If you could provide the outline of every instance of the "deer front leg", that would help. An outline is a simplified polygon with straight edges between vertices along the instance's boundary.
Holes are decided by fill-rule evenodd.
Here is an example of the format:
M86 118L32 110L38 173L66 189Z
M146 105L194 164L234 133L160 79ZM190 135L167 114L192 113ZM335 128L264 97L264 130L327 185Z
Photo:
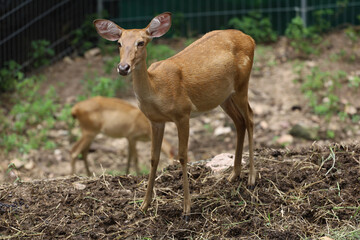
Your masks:
M161 147L164 131L165 123L159 123L151 122L152 134L151 158L151 171L149 175L148 184L146 193L145 198L140 208L142 211L146 211L151 203L154 184L157 169L160 156Z
M187 158L188 149L189 127L189 117L185 117L176 123L178 131L179 147L179 160L181 164L182 168L183 181L184 197L184 214L186 221L188 218L189 213L190 215L191 203L188 178L187 168L188 156Z

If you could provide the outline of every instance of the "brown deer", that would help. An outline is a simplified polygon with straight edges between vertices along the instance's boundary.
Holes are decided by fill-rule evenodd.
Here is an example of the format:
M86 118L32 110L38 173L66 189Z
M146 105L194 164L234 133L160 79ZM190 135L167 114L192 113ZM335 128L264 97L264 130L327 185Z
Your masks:
M229 178L230 182L234 180L241 174L241 162L245 133L247 129L249 144L249 156L250 168L248 182L249 186L254 186L256 177L253 156L253 113L248 102L248 84L253 62L255 43L251 37L237 30L225 30L209 32L179 53L165 60L153 63L147 70L146 61L146 45L154 38L164 35L169 29L171 25L171 13L166 12L154 17L146 28L125 30L109 20L98 19L93 22L99 35L108 40L118 42L120 53L120 62L117 67L117 71L124 76L132 73L133 87L140 108L150 121L152 130L151 166L146 194L140 209L146 211L151 202L154 183L164 131L165 122L171 121L176 124L178 131L179 148L178 155L182 167L184 195L184 214L186 219L190 213L190 196L187 172L189 127L189 119L199 113L208 111L220 105L233 121L236 127L237 135L237 143L233 171Z
M82 101L74 105L71 111L72 116L78 120L82 134L81 138L74 144L71 150L71 162L72 174L75 174L75 166L78 155L81 154L85 164L87 175L90 176L90 172L87 160L87 156L89 148L93 140L100 132L110 137L117 138L127 138L128 142L128 155L126 171L128 175L131 162L135 163L136 174L140 173L138 164L138 160L136 146L137 141L150 141L151 129L149 121L139 109L120 99L97 96L84 101ZM171 158L173 157L173 147L165 140L162 149L167 156Z

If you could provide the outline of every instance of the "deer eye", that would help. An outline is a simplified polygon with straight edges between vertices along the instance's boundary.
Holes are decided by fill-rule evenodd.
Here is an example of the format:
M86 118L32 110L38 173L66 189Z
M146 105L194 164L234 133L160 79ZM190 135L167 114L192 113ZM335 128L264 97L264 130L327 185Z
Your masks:
M118 43L118 47L122 47L121 43L119 41Z
M137 43L137 46L144 46L145 42L144 44L144 41L141 41Z

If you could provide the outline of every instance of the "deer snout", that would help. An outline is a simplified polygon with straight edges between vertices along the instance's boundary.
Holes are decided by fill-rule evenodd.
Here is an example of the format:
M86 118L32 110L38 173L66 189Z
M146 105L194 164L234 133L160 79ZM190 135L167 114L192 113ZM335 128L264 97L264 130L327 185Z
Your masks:
M129 74L130 72L130 65L126 63L125 64L121 63L118 66L117 70L120 75L125 76Z

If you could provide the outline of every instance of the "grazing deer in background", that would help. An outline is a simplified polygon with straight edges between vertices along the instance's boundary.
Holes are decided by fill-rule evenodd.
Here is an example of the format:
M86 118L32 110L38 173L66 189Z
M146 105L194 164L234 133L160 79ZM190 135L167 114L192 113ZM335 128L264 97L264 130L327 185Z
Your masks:
M74 105L71 111L72 116L78 120L82 134L81 138L74 144L71 150L71 162L72 174L75 174L75 166L78 155L81 153L85 164L87 175L90 176L90 172L87 160L87 154L90 146L93 140L100 132L108 136L115 138L127 138L128 142L128 155L126 173L127 175L129 172L131 162L135 163L136 174L140 174L138 163L138 159L136 147L136 141L150 141L151 129L149 121L139 109L124 101L116 98L109 98L98 96L82 101ZM164 141L163 151L167 156L171 158L173 157L172 146L166 141Z
M229 178L230 182L234 180L241 174L241 162L245 133L247 129L249 144L249 158L250 168L248 182L249 186L254 186L256 177L253 156L253 113L248 102L248 85L253 62L255 43L251 37L237 30L229 30L213 31L208 33L177 54L165 60L154 63L147 70L146 61L146 45L154 38L164 35L169 29L171 25L171 13L164 13L154 17L146 28L125 30L109 20L98 19L93 22L99 35L108 40L118 42L120 53L120 62L117 67L117 71L124 76L132 73L133 87L140 108L150 121L152 130L151 167L145 199L141 206L142 211L146 211L151 202L154 183L164 131L165 122L171 121L176 124L178 131L179 148L178 153L183 175L184 203L184 214L187 220L190 210L190 196L187 172L189 127L189 118L199 113L209 111L220 105L233 121L236 127L237 135L237 143L233 171Z

